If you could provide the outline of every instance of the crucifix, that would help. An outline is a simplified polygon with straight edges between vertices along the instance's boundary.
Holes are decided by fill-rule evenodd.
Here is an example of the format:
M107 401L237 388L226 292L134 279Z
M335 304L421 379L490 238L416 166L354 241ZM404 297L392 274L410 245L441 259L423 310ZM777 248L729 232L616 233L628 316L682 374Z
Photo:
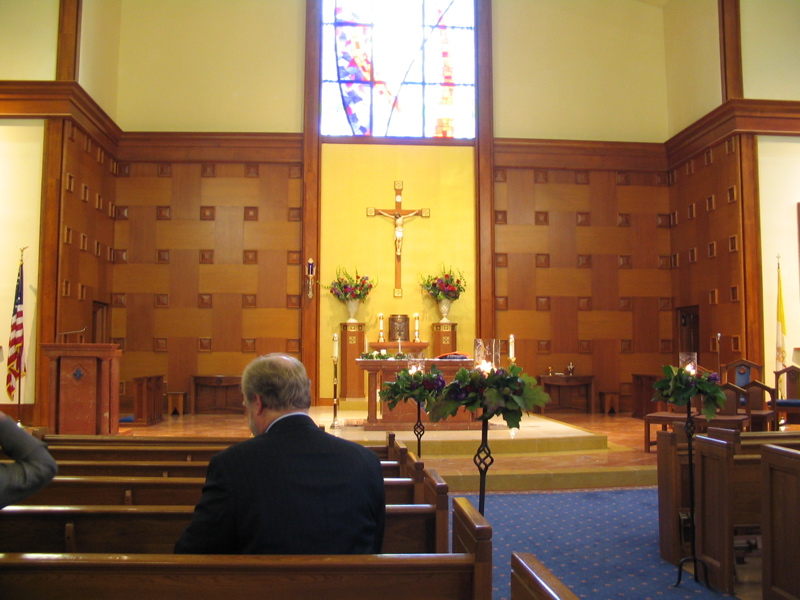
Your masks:
M367 208L367 217L382 216L392 220L394 227L395 280L394 297L402 297L401 278L402 251L404 236L404 225L407 220L418 216L424 218L430 217L430 209L426 208L418 209L402 209L402 199L403 181L394 181L395 201L395 205L393 209L380 209L371 207Z

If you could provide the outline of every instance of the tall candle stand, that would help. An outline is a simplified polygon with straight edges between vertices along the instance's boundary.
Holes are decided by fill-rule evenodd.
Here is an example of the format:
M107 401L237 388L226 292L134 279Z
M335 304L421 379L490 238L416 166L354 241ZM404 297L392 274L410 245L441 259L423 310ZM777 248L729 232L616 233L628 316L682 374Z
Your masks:
M334 348L334 352L332 357L333 365L333 421L331 425L331 429L339 429L341 426L338 420L338 407L339 403L338 394L338 335L334 334L333 338Z
M488 420L485 407L482 414L481 442L472 460L479 470L479 513L484 516L486 489L486 479L487 473L494 461L488 442ZM475 339L475 350L474 355L475 367L488 373L494 370L499 363L499 342L494 339Z
M421 446L421 440L425 432L425 427L422 421L422 406L421 402L416 402L417 406L417 420L413 429L415 436L417 439L417 454L420 459L422 455ZM425 359L421 352L418 356L413 356L409 355L408 362L408 369L410 374L420 371L424 371L425 365Z

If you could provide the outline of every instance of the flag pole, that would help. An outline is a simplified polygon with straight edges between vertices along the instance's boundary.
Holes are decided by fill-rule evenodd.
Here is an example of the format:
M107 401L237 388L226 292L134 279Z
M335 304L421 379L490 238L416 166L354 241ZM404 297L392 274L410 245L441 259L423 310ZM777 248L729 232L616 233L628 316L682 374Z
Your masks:
M18 363L19 370L20 376L19 374L18 385L16 390L17 400L17 426L21 428L24 427L22 423L22 410L21 406L22 402L22 382L23 370L22 366L23 362L23 358L21 354ZM23 247L18 247L20 254L19 272L21 281L22 281L22 273L24 262L24 252L29 246L25 246ZM24 338L24 329L23 331L23 340Z

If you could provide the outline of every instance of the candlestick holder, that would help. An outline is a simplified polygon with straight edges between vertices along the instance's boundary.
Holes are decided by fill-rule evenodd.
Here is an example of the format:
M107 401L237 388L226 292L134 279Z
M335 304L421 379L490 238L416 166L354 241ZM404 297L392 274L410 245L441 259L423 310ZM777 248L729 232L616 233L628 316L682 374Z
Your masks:
M341 426L338 419L338 407L339 403L338 394L338 357L332 357L333 365L333 421L331 425L331 429L339 429Z

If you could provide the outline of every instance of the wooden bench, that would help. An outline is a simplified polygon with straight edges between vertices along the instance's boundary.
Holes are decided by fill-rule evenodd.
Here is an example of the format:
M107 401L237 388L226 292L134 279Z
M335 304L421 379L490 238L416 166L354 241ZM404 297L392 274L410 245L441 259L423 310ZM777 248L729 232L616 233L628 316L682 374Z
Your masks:
M676 565L691 551L684 545L682 532L689 509L688 478L688 455L686 451L686 436L679 427L671 431L657 431L657 474L658 496L659 548L661 558Z
M511 600L578 600L578 596L551 573L532 553L512 552L511 559Z
M757 454L735 454L733 443L697 435L695 439L695 532L696 554L708 567L709 582L714 587L728 594L733 594L735 581L735 528L746 528L752 531L761 526L761 456Z
M151 553L172 554L175 543L191 521L194 511L194 506L17 506L8 506L0 512L0 552L62 553L67 552L92 553ZM383 553L428 553L447 552L449 548L449 532L445 530L443 538L437 538L437 508L430 504L387 505Z
M350 600L354 598L381 598L385 600L450 600L492 600L492 530L490 525L465 498L455 498L453 504L452 553L438 554L323 556L212 556L156 554L65 554L7 553L0 555L0 586L5 600L49 600L54 597L64 600L106 599L123 600L140 600L143 593L156 598L169 598L173 600L196 600L261 599L267 594L271 600L295 600L299 598L324 598L328 600Z
M800 511L800 450L767 445L762 450L762 547L763 551L762 566L762 600L800 600L800 577L798 577L798 561L800 557L800 521L797 516Z
M796 448L800 448L800 431L755 431L743 432L721 428L709 428L706 435L711 438L724 440L733 443L735 454L760 454L763 446L770 444Z

